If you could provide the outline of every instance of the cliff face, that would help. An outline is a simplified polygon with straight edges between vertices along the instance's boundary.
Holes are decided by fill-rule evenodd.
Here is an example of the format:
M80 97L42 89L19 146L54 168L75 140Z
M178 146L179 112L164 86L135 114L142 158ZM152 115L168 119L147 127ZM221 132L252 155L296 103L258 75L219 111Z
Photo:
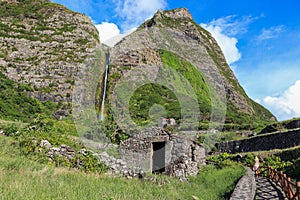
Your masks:
M111 49L111 54L112 74L126 75L128 69L138 69L142 70L151 65L171 65L174 60L178 59L179 65L183 66L185 62L190 64L191 68L195 68L200 72L200 76L199 80L208 80L204 83L209 86L207 88L199 81L193 85L201 85L202 93L198 97L202 120L208 120L212 111L207 109L214 103L211 97L215 95L220 97L224 97L225 103L227 104L226 115L226 123L238 124L247 123L251 124L253 121L260 120L264 121L275 120L275 117L267 110L250 99L246 94L229 67L221 50L217 43L210 33L195 23L187 9L182 8L169 11L158 11L153 18L147 21L138 28L138 30L126 37ZM181 68L181 74L190 69ZM201 97L206 94L210 95L206 99ZM193 75L189 74L184 77L187 78ZM194 91L197 93L197 89L193 86ZM169 59L174 56L173 60Z
M80 68L84 67L84 62L86 58L94 53L99 42L98 32L92 24L90 18L82 14L73 12L62 6L46 0L1 0L0 3L0 50L0 66L1 72L11 79L15 81L29 86L27 93L31 96L43 101L70 102L75 79Z

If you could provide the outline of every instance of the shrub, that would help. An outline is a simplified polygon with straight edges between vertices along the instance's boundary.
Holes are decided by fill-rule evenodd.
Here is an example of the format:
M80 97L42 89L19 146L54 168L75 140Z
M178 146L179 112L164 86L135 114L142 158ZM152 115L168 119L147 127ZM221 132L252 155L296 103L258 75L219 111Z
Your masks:
M4 135L9 136L16 136L20 134L18 126L14 123L11 124L5 127L3 131L4 131Z
M37 140L33 137L26 135L22 135L19 139L19 144L21 152L21 153L27 156L31 154L33 154L37 152Z
M71 160L72 165L74 165L71 167L74 167L86 172L97 172L102 173L107 172L108 168L103 162L99 162L99 161L92 153L88 151L86 155L78 154Z

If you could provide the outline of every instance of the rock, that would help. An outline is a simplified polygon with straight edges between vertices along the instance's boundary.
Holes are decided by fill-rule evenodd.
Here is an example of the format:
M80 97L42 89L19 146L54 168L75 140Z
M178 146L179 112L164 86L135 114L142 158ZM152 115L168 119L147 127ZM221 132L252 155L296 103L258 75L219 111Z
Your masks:
M78 154L81 154L85 156L87 155L87 150L85 149L80 149L78 152Z
M67 110L59 110L57 111L53 114L53 117L58 120L61 120L69 116L69 111Z
M40 148L41 147L45 149L49 149L53 147L52 146L51 143L47 140L41 140L40 144Z
M243 158L244 157L240 154L239 154L232 158L233 161L238 162L242 162Z

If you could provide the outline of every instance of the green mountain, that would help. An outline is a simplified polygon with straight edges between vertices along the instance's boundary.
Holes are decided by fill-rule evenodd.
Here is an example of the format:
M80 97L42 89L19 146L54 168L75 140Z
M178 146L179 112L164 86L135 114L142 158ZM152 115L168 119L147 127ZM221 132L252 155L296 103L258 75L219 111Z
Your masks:
M191 124L198 129L207 129L211 122L225 122L224 130L253 129L276 119L269 111L249 98L239 83L228 65L220 48L210 33L195 23L187 10L183 8L167 11L159 11L150 19L144 23L134 32L115 45L111 50L111 66L109 78L108 99L113 103L115 98L124 99L117 102L117 107L107 107L107 115L113 115L118 118L126 118L125 109L129 110L130 116L135 123L141 126L149 124L155 124L157 119L162 116L176 119L180 124L183 120L182 106L190 107L182 103L189 98L197 101L199 110L190 111L189 115L199 117L201 124ZM125 84L124 79L130 80L130 76L136 82L129 90L136 89L128 100L125 94L117 91L120 84ZM187 87L196 95L188 94ZM124 124L133 122L124 120ZM126 101L130 102L127 109ZM142 86L143 81L148 84ZM216 120L212 118L221 118ZM189 127L180 127L184 129Z

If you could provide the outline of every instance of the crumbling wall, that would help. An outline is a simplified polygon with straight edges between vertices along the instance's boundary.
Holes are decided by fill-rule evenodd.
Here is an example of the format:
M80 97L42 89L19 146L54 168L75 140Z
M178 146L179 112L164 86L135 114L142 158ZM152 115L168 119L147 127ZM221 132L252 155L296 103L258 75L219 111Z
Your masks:
M158 128L153 128L145 131L140 134L133 137L125 141L121 144L120 149L122 159L126 161L132 168L138 168L145 172L152 172L152 158L153 154L152 143L155 142L165 142L165 148L164 146L165 156L165 173L171 175L184 179L191 175L195 175L199 173L198 166L200 164L205 164L205 151L204 147L198 144L191 140L185 138L179 135L173 134L162 129Z

